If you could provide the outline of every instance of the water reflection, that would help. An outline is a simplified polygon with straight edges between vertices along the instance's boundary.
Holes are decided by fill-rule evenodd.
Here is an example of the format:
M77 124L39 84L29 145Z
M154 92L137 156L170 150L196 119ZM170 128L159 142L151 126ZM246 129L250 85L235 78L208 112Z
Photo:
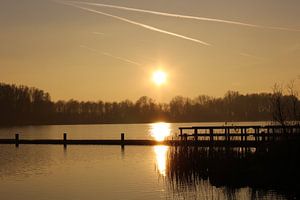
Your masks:
M167 137L171 135L171 130L170 123L158 122L160 123L156 123L150 124L150 134L154 139L158 141L162 141Z
M166 176L166 169L167 155L169 147L167 146L154 146L154 150L156 158L156 167L160 175L165 176Z

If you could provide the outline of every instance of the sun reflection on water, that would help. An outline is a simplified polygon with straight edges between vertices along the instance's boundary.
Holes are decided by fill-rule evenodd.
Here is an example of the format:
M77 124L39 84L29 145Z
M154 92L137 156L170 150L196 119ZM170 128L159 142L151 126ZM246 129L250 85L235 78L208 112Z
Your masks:
M150 135L157 141L162 141L167 137L171 135L170 123L169 125L169 123L159 122L160 123L156 123L150 124L151 128L150 126Z
M156 166L159 173L160 174L163 176L166 176L166 166L167 158L167 154L169 147L167 146L154 146L154 150L156 158Z

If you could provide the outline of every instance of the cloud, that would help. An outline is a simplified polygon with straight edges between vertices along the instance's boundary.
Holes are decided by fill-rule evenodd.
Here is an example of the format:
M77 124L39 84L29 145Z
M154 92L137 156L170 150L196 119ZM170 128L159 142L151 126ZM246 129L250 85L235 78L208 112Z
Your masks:
M100 32L92 32L93 34L98 35L106 35L104 33Z
M241 56L252 58L259 60L265 60L265 58L254 55L247 53L242 52L238 54Z
M139 63L126 58L121 57L113 55L111 53L100 51L96 49L89 47L85 45L80 45L81 48L84 48L90 51L94 52L99 53L108 57L109 57L125 62L138 66L142 66L143 65Z

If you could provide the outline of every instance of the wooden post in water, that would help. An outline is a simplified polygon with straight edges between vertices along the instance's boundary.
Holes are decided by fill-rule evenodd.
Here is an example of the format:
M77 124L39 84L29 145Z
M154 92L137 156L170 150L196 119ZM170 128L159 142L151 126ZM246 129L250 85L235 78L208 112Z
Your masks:
M259 141L258 140L257 128L254 128L254 133L255 141Z
M63 133L63 142L65 148L67 145L67 133Z
M244 136L246 142L247 140L247 128L245 128L244 131L244 135L245 137Z
M197 141L198 139L198 129L196 128L194 128L194 140Z
M125 139L125 134L123 133L121 133L121 146L124 147Z
M241 141L243 141L243 128L240 129L241 133Z
M228 136L227 140L230 141L230 128L227 128L227 138Z
M19 145L19 134L17 134L19 133L15 134L15 146L18 147Z
M184 141L188 142L187 141L187 134L184 134Z
M263 131L261 132L262 138L263 143L265 140L265 131Z
M208 129L210 130L210 141L212 142L214 138L213 137L213 133L214 133L212 128Z
M275 137L274 128L272 128L272 133L271 131L272 134L272 138L274 142L276 138ZM270 128L269 127L269 129L270 129Z
M183 132L181 128L180 129L180 138L182 141L183 137Z

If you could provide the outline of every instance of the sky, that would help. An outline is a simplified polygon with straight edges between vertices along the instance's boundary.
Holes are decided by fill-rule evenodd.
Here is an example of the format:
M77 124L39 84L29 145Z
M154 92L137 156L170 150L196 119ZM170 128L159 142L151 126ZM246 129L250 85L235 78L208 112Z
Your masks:
M300 87L300 0L228 0L224 1L216 0L101 0L65 1L43 0L0 0L0 82L19 84L36 87L49 92L53 100L63 99L119 101L126 99L135 100L145 95L164 103L177 95L195 97L201 94L213 96L223 96L227 90L236 90L242 93L269 92L275 83L287 83L291 80L296 80L296 87ZM155 85L150 76L158 69L165 71L167 75L167 82L160 86Z

